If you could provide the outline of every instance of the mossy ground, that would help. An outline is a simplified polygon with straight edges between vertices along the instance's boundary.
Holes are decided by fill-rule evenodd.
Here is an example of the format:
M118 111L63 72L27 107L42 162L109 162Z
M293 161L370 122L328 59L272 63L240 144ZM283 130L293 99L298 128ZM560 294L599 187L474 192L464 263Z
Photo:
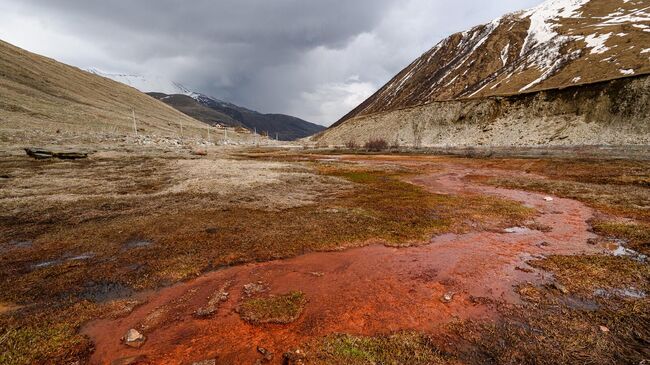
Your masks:
M266 297L255 298L244 300L240 305L237 310L241 318L253 324L262 324L266 323L285 324L295 321L301 314L307 301L305 294L299 291L296 291L285 294L279 295L273 295Z
M353 365L372 364L399 364L428 365L459 364L454 359L442 354L435 346L429 337L421 333L409 332L400 332L395 334L383 336L357 336L342 334L329 336L317 343L311 345L307 353L307 363L320 364L349 364Z

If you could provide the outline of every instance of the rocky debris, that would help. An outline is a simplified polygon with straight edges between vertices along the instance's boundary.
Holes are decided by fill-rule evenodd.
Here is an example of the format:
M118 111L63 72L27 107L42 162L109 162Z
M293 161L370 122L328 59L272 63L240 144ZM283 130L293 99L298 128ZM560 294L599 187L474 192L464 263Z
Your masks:
M601 325L600 324L599 328L601 332L605 332L605 333L610 331L608 327Z
M526 273L532 273L533 271L532 269L519 266L516 266L515 269L516 270Z
M544 200L548 202L550 202L554 200L552 197L546 196L548 197L544 197Z
M197 156L207 156L207 151L203 149L196 149L192 151L191 154Z
M142 355L136 355L138 356L133 356L120 358L112 361L110 365L131 365L144 364L148 361L147 360L146 356Z
M264 362L268 362L272 361L274 356L273 353L266 349L262 347L258 346L257 349L257 350L263 357L262 361Z
M268 287L261 281L257 281L259 282L246 284L243 287L243 295L247 297L250 297L256 294L262 293L268 290Z
M299 349L294 350L296 351L291 351L283 353L283 359L282 363L286 365L301 365L305 364L305 362L306 354L302 351Z
M216 365L216 359L206 359L208 360L204 360L192 363L192 365Z
M58 151L50 150L42 148L25 148L27 155L32 157L36 159L43 159L56 158L68 160L81 159L88 157L88 152L76 151Z
M125 345L135 348L139 348L144 345L146 339L144 335L138 331L134 329L129 329L122 339Z
M449 303L452 301L455 294L454 292L446 292L440 299L441 302L444 303Z
M559 291L563 294L568 294L569 292L569 290L563 285L557 282L553 282L551 285L551 287Z
M546 242L547 241L543 241L539 243L535 246L542 248L542 247L546 247L550 246L550 243Z
M206 306L202 307L195 311L194 316L198 318L205 318L210 316L215 313L218 309L220 304L228 299L230 293L226 289L232 284L229 282L218 290L210 297Z
M316 277L321 277L325 275L323 272L310 272L309 274Z

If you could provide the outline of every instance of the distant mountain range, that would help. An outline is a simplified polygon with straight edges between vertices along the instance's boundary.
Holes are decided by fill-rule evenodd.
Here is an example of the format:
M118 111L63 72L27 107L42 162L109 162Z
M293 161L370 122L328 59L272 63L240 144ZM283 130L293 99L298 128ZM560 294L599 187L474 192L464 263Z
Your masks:
M256 131L263 134L268 134L270 138L277 138L281 140L293 140L309 136L322 131L325 127L292 116L281 114L265 114L252 110L209 96L189 90L181 84L158 77L103 72L97 69L88 69L87 71L122 83L133 87L202 122L213 125L218 124L241 127Z

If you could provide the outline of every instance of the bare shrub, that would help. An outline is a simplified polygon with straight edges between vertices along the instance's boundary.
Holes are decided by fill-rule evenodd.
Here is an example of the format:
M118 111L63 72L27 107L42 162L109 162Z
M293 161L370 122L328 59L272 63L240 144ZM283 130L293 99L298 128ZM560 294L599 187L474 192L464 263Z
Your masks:
M388 144L385 140L380 138L375 138L377 139L372 139L365 143L364 148L369 151L382 151L388 149L389 145Z
M345 143L345 147L348 149L357 149L359 147L356 141L351 140Z

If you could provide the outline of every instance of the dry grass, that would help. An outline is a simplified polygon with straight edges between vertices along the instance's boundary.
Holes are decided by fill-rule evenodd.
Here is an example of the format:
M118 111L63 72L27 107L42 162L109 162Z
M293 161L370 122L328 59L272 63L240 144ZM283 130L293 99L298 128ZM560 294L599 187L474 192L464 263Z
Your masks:
M253 324L262 324L266 323L285 324L295 321L301 314L307 302L305 294L299 291L296 291L281 295L273 295L262 298L255 298L246 300L236 309L241 318Z
M464 322L453 324L451 328L459 357L471 364L493 363L552 364L638 364L650 357L650 300L646 298L626 297L624 293L631 288L648 292L650 280L650 271L647 265L625 258L602 256L553 256L546 259L533 261L532 265L552 272L558 282L567 288L568 293L564 294L550 286L525 285L517 289L527 303L520 306L501 307L503 318L495 323Z

